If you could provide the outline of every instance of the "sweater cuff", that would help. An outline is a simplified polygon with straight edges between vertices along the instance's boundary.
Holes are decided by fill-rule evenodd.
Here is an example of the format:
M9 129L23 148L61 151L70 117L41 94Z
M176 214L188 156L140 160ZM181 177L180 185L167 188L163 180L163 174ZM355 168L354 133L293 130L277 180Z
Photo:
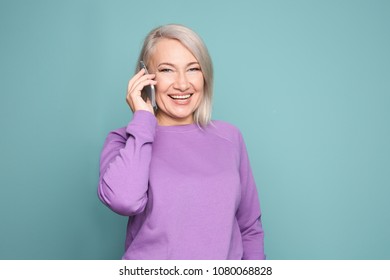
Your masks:
M155 136L157 125L157 120L155 116L151 112L143 110L139 110L134 112L132 120L129 123L126 128L126 132L131 135L138 136L142 136L146 141L151 142L153 141Z

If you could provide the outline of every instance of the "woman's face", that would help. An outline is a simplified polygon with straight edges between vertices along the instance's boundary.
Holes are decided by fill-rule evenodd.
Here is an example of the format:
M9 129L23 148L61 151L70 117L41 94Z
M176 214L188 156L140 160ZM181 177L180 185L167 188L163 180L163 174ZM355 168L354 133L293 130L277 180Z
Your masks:
M156 88L156 100L158 108L157 118L159 125L179 125L190 124L194 122L193 113L198 107L203 97L204 91L204 82L203 75L199 63L189 50L176 40L163 38L156 45L150 60L150 68L151 72L156 74L155 80L157 81Z

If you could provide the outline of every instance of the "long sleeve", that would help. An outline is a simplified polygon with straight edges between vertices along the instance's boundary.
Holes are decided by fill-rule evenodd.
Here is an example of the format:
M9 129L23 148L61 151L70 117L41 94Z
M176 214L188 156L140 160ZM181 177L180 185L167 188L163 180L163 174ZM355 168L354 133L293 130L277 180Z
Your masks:
M243 259L265 259L264 250L264 234L261 222L261 213L259 200L255 182L253 176L247 152L246 147L241 134L240 135L240 144L241 148L240 163L240 177L242 189L240 205L236 215L237 220L242 234L243 250L244 250Z
M143 211L148 199L147 195L149 176L149 169L152 151L152 145L155 135L157 123L156 118L150 112L144 111L135 111L133 118L126 128L120 129L109 133L104 144L100 160L100 171L98 191L98 195L101 201L116 213L127 216L131 216L139 213Z

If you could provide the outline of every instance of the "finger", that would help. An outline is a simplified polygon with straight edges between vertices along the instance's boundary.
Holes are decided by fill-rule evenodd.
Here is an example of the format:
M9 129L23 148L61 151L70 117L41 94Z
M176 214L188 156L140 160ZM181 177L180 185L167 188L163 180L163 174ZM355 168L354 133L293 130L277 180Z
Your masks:
M128 83L128 92L130 89L131 85L133 85L135 81L136 81L140 78L145 74L145 69L142 68L142 69L131 78Z
M132 90L128 92L126 98L127 102L134 112L134 110L136 110L141 107L145 107L146 105L145 101L144 100L141 96L141 91L145 86L153 84L153 85L157 84L157 82L153 80L144 80L146 81L141 81L136 84Z
M128 92L128 95L135 96L140 96L143 88L148 85L154 85L157 83L156 81L151 79L147 79L146 74L145 76L134 82Z
M138 81L142 81L150 79L151 80L155 78L155 74L145 74L145 70L143 69L141 69L138 73L131 78L128 83L128 91L131 91L134 87L135 83L136 85Z

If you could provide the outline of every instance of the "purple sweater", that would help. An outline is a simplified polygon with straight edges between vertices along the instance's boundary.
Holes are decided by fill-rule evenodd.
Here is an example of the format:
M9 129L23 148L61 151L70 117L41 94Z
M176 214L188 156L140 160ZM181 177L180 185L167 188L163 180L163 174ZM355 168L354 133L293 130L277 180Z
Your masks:
M98 194L101 201L118 214L129 216L125 246L125 252L123 259L241 259L264 259L263 240L263 233L258 195L256 188L242 135L234 126L220 121L213 121L213 124L201 129L195 124L179 126L159 126L154 115L146 111L136 111L131 122L126 127L110 132L105 142L101 156Z

